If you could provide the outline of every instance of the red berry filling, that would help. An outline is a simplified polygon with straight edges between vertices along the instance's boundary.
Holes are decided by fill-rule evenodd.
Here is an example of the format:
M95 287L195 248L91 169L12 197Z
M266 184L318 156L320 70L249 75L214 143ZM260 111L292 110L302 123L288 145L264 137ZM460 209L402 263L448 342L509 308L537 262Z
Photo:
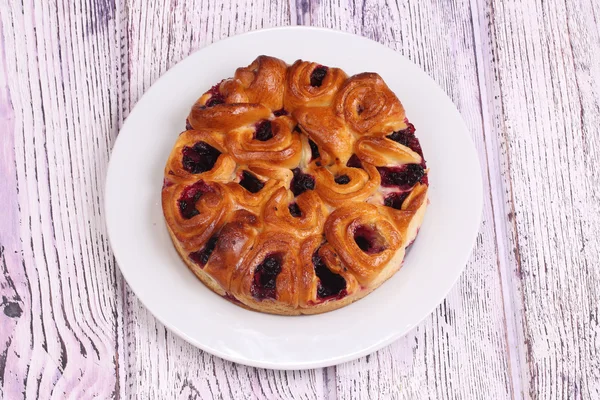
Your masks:
M292 216L297 218L302 216L302 212L297 203L291 203L288 207L289 211Z
M240 180L239 184L247 190L252 193L256 193L260 191L265 185L265 183L261 181L253 174L248 171L243 171L241 180Z
M346 165L348 167L354 168L358 168L362 169L363 168L362 163L358 156L355 154L353 154L348 161Z
M281 116L288 115L287 111L283 108L278 110L273 111L273 114L277 117Z
M347 288L346 280L341 275L333 273L326 265L320 256L315 252L313 255L312 260L316 275L319 280L317 291L317 298L324 300L334 298L341 299L347 295L346 286Z
M272 254L267 256L263 262L257 266L254 272L253 281L251 288L251 295L258 300L269 299L276 299L276 279L281 271L282 258L281 254Z
M207 92L211 95L211 96L207 102L205 103L205 107L212 107L216 105L225 103L225 99L223 95L221 94L219 89L220 85L220 83L215 85Z
M173 183L165 178L163 181L163 189L167 188L173 185Z
M202 195L208 192L212 192L214 190L203 181L201 180L189 186L184 189L180 198L178 201L180 212L183 218L190 219L200 213L195 207L195 205Z
M272 126L271 121L267 120L263 120L256 124L255 129L254 139L261 141L266 141L272 138L273 137Z
M221 153L221 152L216 149L205 142L201 141L190 147L185 146L182 152L183 154L182 164L184 169L189 173L196 174L208 171L212 169Z
M344 174L344 175L337 176L334 180L336 184L343 185L345 185L349 183L351 179L350 178L349 176Z
M408 123L408 127L404 130L396 131L391 134L387 136L387 138L408 147L417 153L423 158L423 153L420 144L419 140L415 136L415 129L414 124Z
M392 193L385 197L384 201L384 205L395 209L400 210L402 205L404 201L408 196L410 192L398 193L400 192L396 193Z
M381 177L381 185L385 187L398 187L402 190L408 190L425 177L425 171L422 165L416 164L408 164L398 167L377 167Z
M368 254L376 254L380 253L386 249L385 240L381 236L374 228L365 225L361 225L355 229L354 234L354 239L359 248L364 252Z
M223 297L228 300L232 302L233 303L238 304L242 304L242 302L237 299L237 298L232 295L228 293L226 293Z
M310 82L311 86L316 87L320 87L328 71L328 67L319 65L313 71L310 78Z
M202 267L206 265L216 246L218 240L218 236L214 235L208 241L204 247L200 250L189 254L190 259Z
M303 173L300 168L296 168L292 170L294 175L291 184L290 189L296 197L307 190L313 190L315 186L315 178L308 174Z

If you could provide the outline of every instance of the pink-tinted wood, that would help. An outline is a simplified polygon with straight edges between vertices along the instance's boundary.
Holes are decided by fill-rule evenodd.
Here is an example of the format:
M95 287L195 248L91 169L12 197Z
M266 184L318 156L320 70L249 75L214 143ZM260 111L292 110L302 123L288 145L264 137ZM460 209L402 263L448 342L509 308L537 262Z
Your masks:
M474 2L481 11L474 32L480 38L481 74L487 90L481 101L488 110L486 140L490 150L492 180L494 184L494 205L497 210L498 239L504 242L504 251L501 259L505 292L505 306L515 377L515 386L524 398L600 399L600 325L598 317L600 302L600 272L598 259L600 226L600 144L598 130L600 119L598 96L600 89L600 4L595 1L551 1L479 0Z
M118 131L117 105L121 103L119 74L122 70L113 2L25 2L3 2L0 6L2 57L0 85L2 118L0 207L1 211L0 249L2 305L0 357L0 397L8 399L29 398L106 398L118 393L122 378L119 339L123 332L121 297L117 286L119 279L107 240L102 213L104 175L113 139Z
M598 112L600 6L594 1L440 0L279 1L155 0L26 0L0 3L0 351L0 398L271 398L275 399L352 398L556 398L600 398L598 234L600 230ZM332 368L283 372L250 368L226 362L194 348L168 331L139 302L119 275L107 241L103 218L103 182L110 150L119 127L133 105L162 73L194 50L219 39L257 28L298 23L336 28L365 35L403 53L429 73L451 97L463 115L479 151L486 190L483 223L473 256L456 287L428 319L399 341L373 355Z

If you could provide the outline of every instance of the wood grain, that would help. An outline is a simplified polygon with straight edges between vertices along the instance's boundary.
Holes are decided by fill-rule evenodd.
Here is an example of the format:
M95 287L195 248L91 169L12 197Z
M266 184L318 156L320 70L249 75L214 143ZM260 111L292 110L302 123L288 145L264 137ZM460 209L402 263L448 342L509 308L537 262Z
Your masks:
M119 55L115 40L116 28L106 3L80 2L26 2L2 2L0 15L2 42L2 133L0 145L3 184L0 189L2 227L0 235L0 253L2 302L0 355L0 397L8 399L29 398L78 398L109 397L118 391L120 379L118 364L118 336L122 330L118 315L121 308L114 262L109 248L101 212L105 171L113 137L117 131L117 115L114 108L119 103L118 88Z
M598 130L600 116L598 100L600 78L599 3L591 1L566 2L560 1L528 2L508 1L478 1L481 19L478 30L482 40L482 64L487 88L486 103L490 111L487 143L497 156L495 205L501 211L498 226L504 226L507 234L504 275L511 294L507 307L507 315L515 334L515 365L520 371L521 396L528 398L594 399L600 397L600 348L598 314L600 303L600 272L597 259L600 228L599 196L600 180L598 173L600 154Z
M493 398L600 399L600 269L598 265L600 222L600 106L600 3L590 0L422 0L238 0L223 2L216 0L27 0L0 2L0 348L0 398L131 398L316 399L320 398L467 399ZM197 49L220 39L257 28L292 24L325 26L365 35L400 52L425 69L453 99L468 125L480 157L485 190L483 221L475 250L460 281L434 313L401 340L370 356L331 368L287 372L251 368L227 362L196 349L167 330L141 305L120 276L109 247L103 217L103 184L110 150L123 119L151 84L171 66Z
M419 65L432 76L457 105L468 126L478 150L484 179L485 199L483 221L475 250L460 281L436 311L413 331L392 345L370 356L329 369L329 375L335 376L335 390L340 398L396 398L409 399L432 398L438 399L485 398L492 394L495 399L512 398L512 386L507 348L507 340L494 225L494 212L491 202L491 189L489 185L486 147L484 136L477 61L471 16L472 10L469 1L441 1L419 2L412 1L382 2L364 1L349 5L343 2L313 3L310 8L310 22L316 25L351 31L370 38L397 50Z

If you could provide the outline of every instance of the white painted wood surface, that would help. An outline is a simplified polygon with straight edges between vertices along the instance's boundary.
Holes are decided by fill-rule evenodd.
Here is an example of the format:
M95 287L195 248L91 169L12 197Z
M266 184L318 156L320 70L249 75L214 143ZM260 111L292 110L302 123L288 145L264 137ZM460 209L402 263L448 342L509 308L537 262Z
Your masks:
M146 399L189 398L348 399L352 398L437 399L600 399L600 241L600 106L600 4L593 0L414 0L380 1L160 0L8 0L0 3L0 307L0 398L135 398ZM397 50L425 69L453 99L468 125L479 152L486 191L483 222L473 255L458 284L430 317L398 342L359 360L324 369L286 372L251 368L227 362L196 349L165 329L139 302L122 279L109 248L103 220L103 184L109 153L121 123L140 96L162 73L196 49L220 39L257 28L294 24L323 26L361 34Z

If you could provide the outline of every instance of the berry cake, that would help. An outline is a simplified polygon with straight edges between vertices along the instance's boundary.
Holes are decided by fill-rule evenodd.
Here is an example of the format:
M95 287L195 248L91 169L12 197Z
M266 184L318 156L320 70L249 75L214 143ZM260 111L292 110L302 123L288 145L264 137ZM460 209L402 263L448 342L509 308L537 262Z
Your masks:
M363 73L349 77L340 69L299 60L290 66L275 57L259 56L251 65L236 70L234 77L222 81L203 94L192 107L185 131L181 133L168 159L162 191L162 204L169 232L176 248L185 263L206 286L235 304L262 312L290 315L322 313L345 306L365 296L378 287L400 268L407 248L416 236L427 206L428 172L414 126L408 122L402 105L380 76L374 73Z

